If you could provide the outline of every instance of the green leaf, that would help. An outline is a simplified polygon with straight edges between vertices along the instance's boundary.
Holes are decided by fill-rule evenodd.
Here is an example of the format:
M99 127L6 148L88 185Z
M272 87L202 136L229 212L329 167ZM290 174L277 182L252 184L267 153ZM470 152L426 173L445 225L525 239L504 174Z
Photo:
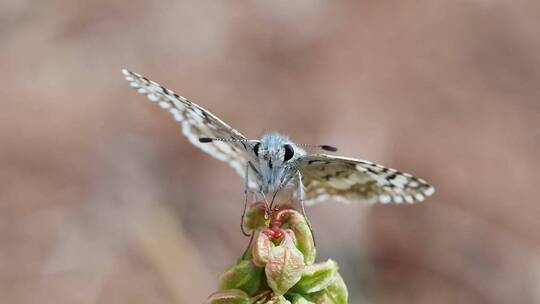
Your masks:
M249 260L242 260L235 265L230 268L224 273L219 277L219 290L239 289L245 292L249 295L255 294L259 289L261 285L263 278L263 268L258 267Z
M335 277L333 283L324 289L320 291L311 294L305 295L306 298L316 304L347 304L348 298L348 292L345 284L339 273L335 272Z
M315 304L315 303L308 300L301 295L297 294L295 294L291 299L291 304Z
M316 249L312 233L306 220L300 213L295 210L291 209L284 209L279 212L276 217L283 223L283 226L287 226L294 232L296 240L296 244L298 248L304 255L304 260L306 265L310 265L314 263L316 256Z
M257 203L250 206L246 211L243 224L247 230L254 230L262 227L266 227L267 220L266 213L263 203Z
M313 293L327 288L330 284L334 282L338 267L336 262L332 260L328 260L327 262L310 265L305 267L300 280L292 289L294 291L302 294Z
M283 295L300 280L304 266L304 255L295 247L293 237L289 233L285 233L282 243L271 250L269 256L265 269L268 285L277 295Z
M266 302L264 303L267 304L291 304L284 296L280 295L276 295Z
M269 256L271 251L274 246L269 236L264 231L266 230L258 230L255 236L252 248L252 256L254 264L260 267L264 267L268 261Z
M248 295L244 292L240 290L229 290L225 291L219 291L211 295L207 300L207 304L249 304L249 299Z

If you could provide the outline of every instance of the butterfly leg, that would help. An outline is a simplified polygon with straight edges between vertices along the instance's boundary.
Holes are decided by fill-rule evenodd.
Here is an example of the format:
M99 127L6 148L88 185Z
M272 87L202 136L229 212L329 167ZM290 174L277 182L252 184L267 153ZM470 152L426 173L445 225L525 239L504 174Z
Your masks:
M289 182L295 175L293 174L285 174L281 179L278 188L275 192L272 198L272 200L270 204L270 207L272 210L274 202L277 195ZM292 200L292 192L291 194L291 202Z
M248 245L244 251L242 255L242 259L246 259L248 258L248 254L249 250L251 247L253 241L254 235L252 232Z
M282 189L285 183L284 182L285 180L289 181L291 179L286 179L284 174L281 179L277 190L275 191L270 204L270 207L272 210L274 202L277 195Z
M266 197L266 196L261 189L255 194L259 194L262 198L265 205L265 220L266 220L270 219L271 215L271 211L272 211L270 206L271 206Z
M304 199L305 193L301 182L299 182L299 201L301 208L302 214L304 217L306 221L312 235L313 240L315 247L316 245L316 244L314 232L312 228L312 226L306 214L304 204Z
M247 237L252 236L252 235L247 233L244 228L244 222L245 214L247 209L248 199L249 190L248 183L248 176L249 170L247 165L246 164L245 179L244 198L244 202L243 211L241 217L241 221L240 225L242 233Z

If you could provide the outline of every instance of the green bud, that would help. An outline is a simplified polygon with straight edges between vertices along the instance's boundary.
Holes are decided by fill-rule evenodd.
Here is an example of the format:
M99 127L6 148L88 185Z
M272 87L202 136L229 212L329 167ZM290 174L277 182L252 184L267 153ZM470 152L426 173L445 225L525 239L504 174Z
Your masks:
M283 295L300 280L304 266L304 255L296 247L294 243L294 234L285 232L283 238L282 243L271 249L265 269L268 285L277 295Z
M220 291L216 292L210 296L207 300L206 304L249 304L249 299L248 295L244 292L240 290L236 290L232 289L234 290Z
M334 299L334 303L342 303L347 304L348 298L348 291L344 281L340 274L336 272L335 277L336 275L336 277L333 283L329 285L326 289L331 298Z
M305 267L300 280L292 289L295 293L296 292L303 294L313 293L324 289L334 282L338 268L337 263L332 260L328 260L327 262L310 265Z
M262 299L259 299L252 303L255 304L263 304L267 303L268 299L264 298L260 298Z
M267 304L291 304L284 296L280 295L276 295L266 302L264 303Z
M241 260L235 265L230 268L224 273L219 277L219 290L239 289L245 292L250 295L252 295L258 291L261 285L263 279L262 274L263 269L255 266L250 260Z
M264 232L268 229L263 230L258 230L254 238L253 242L252 251L252 255L253 261L255 265L260 267L264 267L268 261L269 256L271 251L274 246L268 234Z
M308 300L301 295L297 294L296 293L293 297L292 295L291 303L294 304L315 304L315 303Z
M345 284L339 273L335 272L335 277L332 283L324 289L320 291L311 294L305 295L307 299L317 304L347 304L348 298L348 292Z
M266 227L268 221L264 205L263 203L255 203L250 206L246 211L243 224L247 230L256 230L257 228Z
M275 217L284 224L281 225L287 225L292 231L293 229L296 239L296 243L299 250L303 253L306 266L314 263L316 256L316 250L314 241L312 233L306 220L300 213L295 210L291 209L285 209L280 211Z

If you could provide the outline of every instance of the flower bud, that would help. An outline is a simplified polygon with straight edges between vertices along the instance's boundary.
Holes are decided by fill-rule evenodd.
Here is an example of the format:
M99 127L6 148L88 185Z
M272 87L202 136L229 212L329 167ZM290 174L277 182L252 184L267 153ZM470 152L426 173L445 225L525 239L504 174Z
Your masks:
M292 297L291 302L291 304L316 304L313 302L309 301L301 295L300 294L296 294Z
M239 289L245 292L249 295L252 295L258 291L261 285L262 281L262 273L263 269L255 266L250 260L241 260L235 265L230 268L224 273L219 277L219 286L220 290Z
M216 292L210 296L207 300L206 304L249 304L249 298L247 294L241 290L237 290L233 289L234 290L220 291Z
M313 293L322 290L326 288L333 283L336 278L335 274L337 273L338 269L337 263L332 260L328 260L327 262L310 265L305 267L300 280L292 289L292 291L303 294Z
M267 304L291 304L284 296L280 295L276 295L266 302L264 303Z
M270 252L265 269L268 284L275 294L282 295L284 294L300 280L304 266L304 255L296 247L294 243L294 236L290 233L286 231L283 236L281 244L273 248Z
M291 209L284 209L279 211L276 217L283 224L288 224L289 228L293 230L295 235L298 249L303 253L306 265L311 265L315 261L316 255L316 250L314 241L312 233L306 220L300 213L295 210Z
M265 227L267 223L267 217L265 209L264 203L255 203L250 206L246 211L243 224L247 230L254 230L258 228Z
M335 272L335 277L332 283L324 289L320 291L310 294L304 296L310 301L317 304L347 304L348 298L348 292L345 284L339 273Z
M261 229L257 231L253 241L252 250L252 255L253 261L255 265L260 267L264 267L268 261L268 259L270 252L274 246L268 234L272 232L268 229L261 230Z

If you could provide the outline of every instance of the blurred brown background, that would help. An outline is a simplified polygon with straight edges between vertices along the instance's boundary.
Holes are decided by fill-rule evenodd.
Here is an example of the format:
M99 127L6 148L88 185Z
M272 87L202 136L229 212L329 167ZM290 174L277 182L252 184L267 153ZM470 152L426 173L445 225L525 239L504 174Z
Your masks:
M337 259L350 291L352 303L540 303L540 194L538 180L540 153L540 5L538 1L338 1L308 0L288 1L61 1L2 0L0 7L0 157L0 303L201 303L217 286L217 274L234 261L248 243L238 229L243 182L228 166L207 156L189 144L169 115L130 89L119 71L126 67L163 84L207 108L250 138L272 130L284 132L300 143L326 143L338 146L341 154L375 161L424 177L435 185L438 193L424 204L409 206L380 206L321 204L308 209L317 236L320 260Z

